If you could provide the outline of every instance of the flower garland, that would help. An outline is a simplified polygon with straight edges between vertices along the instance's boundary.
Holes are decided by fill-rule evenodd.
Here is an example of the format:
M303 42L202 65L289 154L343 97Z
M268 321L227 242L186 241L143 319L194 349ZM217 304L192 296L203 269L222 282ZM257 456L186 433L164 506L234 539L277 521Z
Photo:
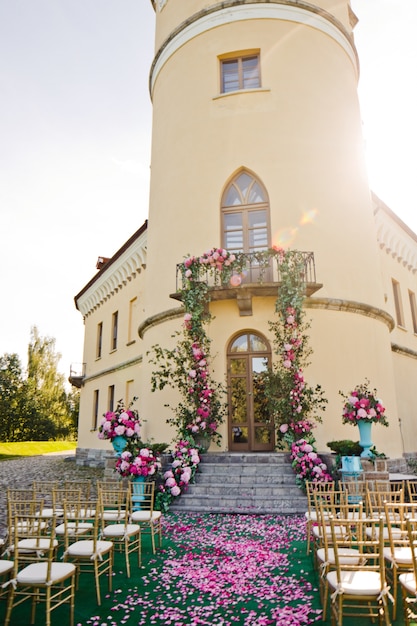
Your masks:
M174 498L178 497L188 489L189 483L193 481L200 461L198 449L188 440L179 440L176 444L172 454L173 460L171 468L164 473L163 478L163 484L160 485L156 498L157 505L160 510L166 512Z
M346 400L345 404L343 408L342 419L343 423L352 424L356 424L360 421L378 423L388 427L388 421L385 415L385 408L382 404L381 400L377 398L377 390L369 388L370 381L366 378L364 383L359 385L347 396L339 392Z
M298 486L305 490L305 481L332 480L324 463L317 453L315 437L311 431L321 419L320 413L327 401L319 384L314 389L306 383L303 370L311 353L308 343L307 330L309 326L304 320L303 302L305 297L304 266L303 256L298 252L276 248L281 278L281 283L276 304L276 311L279 316L278 320L270 323L270 327L275 337L275 349L278 359L273 370L267 374L266 389L269 401L270 410L274 416L277 427L277 433L282 444L290 448L292 464Z
M153 345L154 359L149 362L156 364L159 369L152 374L152 390L162 389L168 384L176 384L182 396L182 400L174 410L175 417L167 421L176 426L181 437L203 434L210 434L218 444L220 437L217 428L224 418L224 407L219 399L223 388L219 384L216 389L210 380L209 369L209 350L210 342L203 325L211 319L207 304L209 297L208 273L212 275L215 284L234 284L233 279L238 278L244 264L244 255L234 255L221 248L213 248L199 257L187 256L180 266L182 281L181 297L185 310L183 322L183 339L179 340L175 350L166 350ZM269 407L275 421L278 435L290 446L303 434L307 424L311 423L308 417L314 410L314 420L321 421L318 411L323 409L326 402L320 386L311 389L305 382L302 366L311 352L308 347L306 332L308 325L304 323L302 307L305 295L305 262L302 252L273 248L260 254L260 267L273 256L277 258L281 281L275 307L279 317L278 321L270 322L270 327L275 336L276 352L279 358L276 368L265 375L265 390ZM315 439L309 431L309 445L314 446ZM286 434L279 429L285 424L289 425ZM294 427L301 421L305 426Z
M318 454L314 445L304 438L302 438L293 442L291 446L291 455L292 467L296 475L296 483L301 489L305 490L305 485L306 481L315 482L330 482L334 480L328 472L327 467Z

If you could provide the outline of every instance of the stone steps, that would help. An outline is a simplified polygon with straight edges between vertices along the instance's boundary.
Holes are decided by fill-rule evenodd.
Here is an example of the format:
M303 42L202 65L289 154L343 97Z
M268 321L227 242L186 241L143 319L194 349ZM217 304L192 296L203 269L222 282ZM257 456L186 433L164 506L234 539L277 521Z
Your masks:
M171 511L256 514L303 514L307 509L307 498L296 485L295 476L290 464L289 455L285 453L208 453L203 455L194 483L189 485L188 490L171 505Z

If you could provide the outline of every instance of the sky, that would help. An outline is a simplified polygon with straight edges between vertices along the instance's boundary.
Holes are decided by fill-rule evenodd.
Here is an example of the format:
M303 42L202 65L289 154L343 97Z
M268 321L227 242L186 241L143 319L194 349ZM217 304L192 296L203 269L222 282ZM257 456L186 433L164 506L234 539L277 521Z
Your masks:
M98 256L112 256L147 219L152 111L148 88L149 69L153 58L154 13L149 0L0 0L0 266L2 291L0 317L0 355L17 352L25 369L31 328L36 325L41 336L55 339L55 350L60 354L59 369L67 378L71 365L82 362L83 320L74 303L74 297L95 274ZM359 91L370 187L408 225L417 233L417 202L414 188L417 136L417 36L417 0L350 0L359 21L354 33L361 66Z

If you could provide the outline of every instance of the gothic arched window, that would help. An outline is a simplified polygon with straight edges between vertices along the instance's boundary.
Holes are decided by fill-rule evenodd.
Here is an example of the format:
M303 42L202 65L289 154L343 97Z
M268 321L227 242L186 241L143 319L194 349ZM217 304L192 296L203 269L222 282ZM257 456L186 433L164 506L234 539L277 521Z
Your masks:
M241 252L248 253L266 250L270 245L269 206L269 202L266 191L260 181L252 174L246 170L241 170L231 181L227 186L222 197L222 227L223 247L232 252Z

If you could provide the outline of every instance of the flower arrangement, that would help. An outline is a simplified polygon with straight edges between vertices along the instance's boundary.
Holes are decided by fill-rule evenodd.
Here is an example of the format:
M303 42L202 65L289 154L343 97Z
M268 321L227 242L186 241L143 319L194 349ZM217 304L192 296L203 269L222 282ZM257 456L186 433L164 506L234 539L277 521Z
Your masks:
M136 396L126 409L123 400L118 400L116 411L110 411L105 413L99 426L98 438L112 440L117 436L122 436L128 439L135 440L139 439L140 434L141 422L137 410L130 408L137 399Z
M161 464L158 458L154 454L152 450L148 448L137 448L123 451L118 459L116 460L115 469L122 477L127 477L132 478L138 476L142 476L146 477L155 475L159 471L161 470Z
M200 457L198 451L189 440L184 439L177 442L173 454L172 452L173 461L170 469L165 472L163 476L163 484L160 485L157 497L157 504L163 511L167 511L172 500L180 495L187 490L189 483L193 481L196 472L200 461Z
M388 421L385 415L385 408L380 399L378 399L376 389L371 390L369 386L370 384L369 380L365 378L365 383L359 385L347 396L339 392L345 400L342 416L343 423L352 424L356 424L361 420L369 422L378 423L388 427Z
M311 432L317 426L313 421L306 419L303 420L293 421L286 423L281 424L279 430L284 439L287 443L291 444L297 439L301 437L309 437Z
M296 484L305 491L305 481L318 482L329 482L334 480L328 472L327 467L315 450L314 445L302 438L294 441L291 447L291 453L292 467L296 475Z

